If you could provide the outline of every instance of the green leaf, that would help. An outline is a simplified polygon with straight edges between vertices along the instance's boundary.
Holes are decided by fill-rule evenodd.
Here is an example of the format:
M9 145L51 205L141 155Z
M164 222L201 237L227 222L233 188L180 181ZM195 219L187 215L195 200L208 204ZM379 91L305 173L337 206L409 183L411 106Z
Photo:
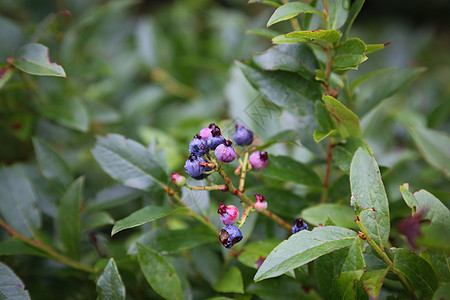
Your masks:
M8 82L12 75L14 71L14 68L10 66L7 66L0 69L0 89ZM277 36L275 35L270 38Z
M356 0L352 5L349 12L346 20L344 24L340 29L343 34L342 37L341 41L345 41L348 38L349 32L353 23L360 11L365 1L366 0Z
M40 139L36 137L32 139L34 148L39 166L42 173L45 177L56 182L59 186L65 190L71 183L73 180L73 176L68 166L64 160L60 156L49 144Z
M347 173L350 169L351 162L353 158L355 153L360 147L371 153L370 146L363 139L359 138L348 138L345 143L341 143L336 145L332 148L332 157L333 159L341 170Z
M411 68L400 71L393 74L389 74L385 76L381 82L376 86L366 99L363 100L363 103L359 110L359 116L363 116L367 113L377 105L384 99L390 97L397 92L408 85L418 77L422 73L425 71L425 68L420 67L418 68Z
M0 294L1 298L6 300L10 299L19 300L29 300L30 298L29 294L24 284L16 274L6 265L0 262Z
M239 293L243 294L244 293L244 289L242 275L240 271L237 267L236 268L235 266L228 269L218 282L213 285L214 290L218 292L227 293Z
M450 268L449 255L447 251L440 249L429 249L422 252L421 256L428 261L438 275L441 281L446 282L450 282Z
M254 28L256 29L251 29L246 31L245 34L250 35L255 35L270 39L271 39L279 35L280 33L276 31L265 28Z
M359 119L357 115L347 108L341 103L333 97L328 95L323 95L322 99L325 103L325 107L332 118L335 124L335 126L338 130L341 136L345 139L349 137L361 137L361 129Z
M409 128L409 131L414 140L420 152L425 159L430 165L439 170L448 178L450 179L450 136L445 132L438 131L426 128L418 127Z
M80 245L81 241L80 224L80 209L82 201L82 194L84 181L84 177L80 177L71 184L59 202L57 223L58 225L58 233L65 251L69 256L75 259L79 259L80 255Z
M96 211L103 210L123 205L141 196L142 192L138 190L122 186L122 185L117 184L101 190L96 194L94 198L86 203L86 211Z
M365 81L375 76L383 74L390 71L395 70L398 68L396 67L389 67L387 68L379 69L368 73L359 77L352 82L350 86L350 90L352 90L352 91L359 85Z
M272 145L279 143L287 143L298 144L298 140L300 139L299 133L293 130L286 130L279 132L273 136L268 139L267 140L263 145L256 147L255 151L256 150L257 150L261 151L271 146Z
M431 298L438 285L438 279L432 267L421 257L407 250L399 248L391 248L386 252L393 262L393 267L405 277L410 286L414 288L414 291L418 292L421 298Z
M341 32L334 30L317 30L313 31L294 31L286 34L280 35L272 39L272 42L275 44L287 43L314 42L325 43L330 45L334 45L339 41L341 37Z
M317 258L314 262L314 274L316 274L317 283L319 288L319 290L324 299L333 299L333 294L332 296L331 291L333 284L333 280L341 275L342 266L347 256L350 248L346 247L329 253Z
M365 150L361 148L356 151L350 169L350 182L352 194L351 205L354 206L362 224L376 244L382 248L387 245L390 229L389 206L387 196L382 181L377 163L373 157Z
M100 212L90 212L83 215L81 221L81 226L82 230L86 230L103 226L108 225L114 224L114 220L110 214L106 212L102 211Z
M246 266L251 268L258 269L262 262L269 254L281 241L274 239L264 239L266 240L261 240L249 243L243 248L241 253L237 258L239 262L240 262Z
M7 225L19 233L27 237L33 237L41 225L41 216L39 211L37 208L37 198L33 190L31 183L21 170L20 166L16 165L11 167L5 167L0 169L0 212Z
M278 276L309 262L323 255L331 252L351 245L357 236L355 232L345 228L330 226L317 227L312 231L304 230L292 235L290 238L280 243L269 255L258 270L255 276L254 280L259 281L264 279Z
M276 7L280 7L282 4L277 1L261 0L249 0L248 2L249 4L256 3L262 3L272 6Z
M328 0L328 12L330 21L331 29L338 29L342 27L345 23L346 22L350 7L350 0Z
M268 279L262 282L251 283L246 290L246 293L250 293L256 295L262 299L267 300L292 299L320 299L319 297L315 298L307 298L302 289L299 283L295 280L284 276L279 278L273 279Z
M139 226L144 224L161 218L176 212L184 212L188 210L187 208L172 208L153 206L147 206L134 212L126 218L119 220L115 223L112 229L111 236L123 230Z
M120 135L116 134L111 134L104 137L98 137L96 145L92 152L95 158L105 172L113 178L126 186L148 191L158 185L165 186L168 180L167 174L154 157L151 152L147 150L144 146L133 140L127 139Z
M320 97L320 86L317 82L308 80L298 74L293 74L292 72L280 71L265 71L255 67L238 62L236 63L241 69L244 75L253 87L257 90L269 101L281 107L291 110L297 110L298 108L300 114L304 115L308 113L308 111L312 111L312 103Z
M161 253L173 253L192 248L205 244L217 241L217 235L213 235L210 230L203 227L194 228L175 230L171 230L164 228L156 228L140 236L136 243L138 243L151 248ZM136 254L136 246L134 243L127 251L128 254Z
M97 284L98 300L106 299L107 300L114 300L125 299L126 293L124 284L120 275L116 264L113 258L111 258L105 268L102 275L98 278Z
M319 187L322 185L321 180L315 171L309 166L305 164L299 162L287 156L279 156L269 155L269 163L267 167L261 173L262 175L271 177L280 180L292 182L312 187Z
M53 97L44 102L42 101L37 102L39 112L46 117L68 128L79 131L83 132L87 132L90 124L88 111L81 99L75 97L67 100L62 101L59 98Z
M66 73L62 67L56 63L50 61L49 49L45 45L34 43L23 45L18 54L15 58L8 58L7 62L22 71L29 74L43 76L47 76L66 77Z
M302 211L301 216L304 220L313 225L318 226L325 223L328 216L333 220L337 226L351 228L355 228L354 218L355 220L355 215L353 210L349 205L327 203L308 207L308 208Z
M340 44L338 46L335 51L335 52L331 66L332 66L332 71L343 71L351 69L357 69L359 64L367 60L367 56L365 54L366 50L366 46L364 42L359 39L355 38L351 38Z
M330 292L334 299L357 299L356 294L357 296L357 283L363 275L364 270L356 270L352 271L343 271L338 277L334 278Z
M355 271L364 269L366 266L363 255L361 245L361 239L355 239L352 245L349 250L346 258L342 266L342 272Z
M48 255L40 250L25 243L18 239L14 238L8 238L0 243L0 256L13 255L24 254L28 255L43 256L48 256Z
M318 11L313 7L307 4L300 2L291 2L278 7L272 15L268 22L266 26L268 27L279 22L291 19L295 17L300 14L311 13L318 14L322 16L324 15Z
M381 288L384 282L384 280L389 270L389 266L388 268L365 272L362 278L362 284L365 290L371 299L378 299Z
M140 244L137 244L137 256L140 267L145 277L152 288L161 296L166 299L182 299L182 290L180 280L172 265L162 256L151 249Z
M449 294L450 296L450 283L446 283L438 288L435 292L433 296L432 300L439 300L446 299L446 296L447 298Z
M279 70L294 72L298 72L307 79L313 80L315 75L314 71L318 68L318 64L314 54L309 46L305 44L300 43L296 44L284 44L276 45L261 53L255 53L250 56L255 65L264 70L272 71Z
M370 53L384 49L386 46L390 44L391 43L388 43L384 44L368 44L367 46L366 55L370 54Z

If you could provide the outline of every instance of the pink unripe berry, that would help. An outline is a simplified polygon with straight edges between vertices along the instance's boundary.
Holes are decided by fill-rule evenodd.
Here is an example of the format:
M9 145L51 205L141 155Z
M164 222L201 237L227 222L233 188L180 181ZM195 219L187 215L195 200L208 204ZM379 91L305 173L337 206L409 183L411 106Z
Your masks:
M268 205L267 202L265 200L264 196L258 193L255 193L254 195L256 199L254 206L255 210L259 211L260 212L266 210Z
M178 186L184 186L186 182L186 178L185 177L181 175L176 172L174 172L171 176L172 182L176 184Z
M225 140L223 144L218 145L216 149L215 150L215 155L218 160L222 162L227 163L231 162L235 159L236 155L236 151L234 147L232 146L232 142L228 140Z
M219 215L220 213L220 218L222 222L226 225L230 225L236 222L239 217L239 212L237 208L233 205L229 205L227 206L222 203L221 202L218 211Z
M216 129L216 125L213 123L212 122L209 126L204 128L200 130L200 135L203 139L207 140L211 134L211 132L215 127Z
M267 167L268 163L268 153L264 151L255 151L250 155L249 160L250 163L254 169L263 169Z

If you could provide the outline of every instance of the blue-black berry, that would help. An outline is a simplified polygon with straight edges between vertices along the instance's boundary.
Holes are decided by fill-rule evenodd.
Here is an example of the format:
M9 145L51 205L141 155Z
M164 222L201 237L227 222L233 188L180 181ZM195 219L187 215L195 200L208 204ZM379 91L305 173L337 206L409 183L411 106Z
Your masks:
M189 157L184 166L186 173L188 173L193 178L198 180L206 178L208 174L203 174L203 172L211 170L212 169L205 167L207 166L200 165L200 163L207 163L205 159L201 158L202 157L199 158L194 154L191 153L190 157ZM206 175L205 177L202 176Z
M200 157L207 153L209 149L208 148L207 144L208 144L206 140L202 138L198 133L197 136L196 134L191 142L190 141L189 148L189 152L192 153L198 157Z
M242 146L246 145L250 145L253 141L253 132L247 129L240 125L236 125L236 130L233 136L234 142L235 140L236 145Z
M225 138L221 135L221 131L219 127L216 126L216 127L211 130L211 134L207 140L208 144L207 144L210 150L215 150L218 145L223 144L223 143L225 140Z
M293 225L292 228L292 233L294 234L302 230L308 230L308 225L300 218L295 220Z
M235 226L232 225L228 225L223 227L219 233L219 239L224 246L225 247L229 249L234 245L242 240L243 236L240 230Z
M227 163L231 162L235 159L236 155L236 151L234 147L232 146L232 142L229 140L225 140L223 144L218 145L216 149L215 150L215 155L218 160L222 162Z

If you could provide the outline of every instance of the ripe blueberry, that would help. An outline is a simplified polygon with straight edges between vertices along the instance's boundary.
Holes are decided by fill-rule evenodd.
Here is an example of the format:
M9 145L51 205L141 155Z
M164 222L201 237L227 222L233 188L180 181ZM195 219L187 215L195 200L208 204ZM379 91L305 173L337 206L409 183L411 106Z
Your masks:
M206 178L208 174L203 174L203 172L211 170L211 168L208 168L204 166L200 165L200 163L207 163L205 159L201 158L198 158L195 154L191 154L186 162L184 166L186 172L193 178L198 180ZM206 175L205 177L202 176Z
M237 208L233 205L229 205L227 206L222 203L221 202L218 210L218 214L220 214L220 218L222 222L226 225L230 225L236 222L236 221L239 217L239 212Z
M293 225L292 228L292 233L294 234L302 230L308 230L308 225L300 218L299 218L295 220Z
M204 139L198 134L197 135L196 134L191 142L190 141L189 148L189 152L194 154L198 157L203 156L209 150L207 145L207 141Z
M225 140L225 138L221 135L221 131L219 127L216 126L216 127L211 130L211 134L207 140L208 144L207 144L209 149L211 150L215 150L218 145L222 144Z
M219 233L219 239L224 246L225 247L229 249L234 245L242 240L243 236L240 230L236 227L232 225L226 225L228 226L223 227Z
M209 126L204 128L200 130L200 134L203 139L207 140L211 134L211 130L212 130L217 127L214 123L211 123Z
M265 200L264 196L258 193L255 193L254 195L256 199L254 206L255 210L259 211L260 212L266 210L268 205L267 202Z
M246 145L250 145L253 141L253 132L247 129L240 125L236 125L236 130L233 136L233 138L236 144L240 146Z
M216 149L215 150L215 155L218 160L225 163L228 163L234 160L236 156L236 151L234 147L232 146L232 142L229 140L225 140L223 144L218 145Z
M254 169L263 169L267 167L268 163L268 153L264 151L255 151L250 155L249 160L250 163Z

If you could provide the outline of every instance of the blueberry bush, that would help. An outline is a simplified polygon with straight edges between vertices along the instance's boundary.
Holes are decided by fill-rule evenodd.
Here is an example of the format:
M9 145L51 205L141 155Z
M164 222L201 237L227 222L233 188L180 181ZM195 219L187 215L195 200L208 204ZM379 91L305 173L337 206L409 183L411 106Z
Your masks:
M31 1L0 2L0 161L0 299L438 299L450 296L450 211L450 158L448 70L441 62L449 59L433 45L430 33L397 28L378 35L368 24L353 26L366 1L330 0L295 1L279 0L221 1L175 1L168 4L150 4L146 1L62 1L39 3ZM402 52L388 52L399 42Z

